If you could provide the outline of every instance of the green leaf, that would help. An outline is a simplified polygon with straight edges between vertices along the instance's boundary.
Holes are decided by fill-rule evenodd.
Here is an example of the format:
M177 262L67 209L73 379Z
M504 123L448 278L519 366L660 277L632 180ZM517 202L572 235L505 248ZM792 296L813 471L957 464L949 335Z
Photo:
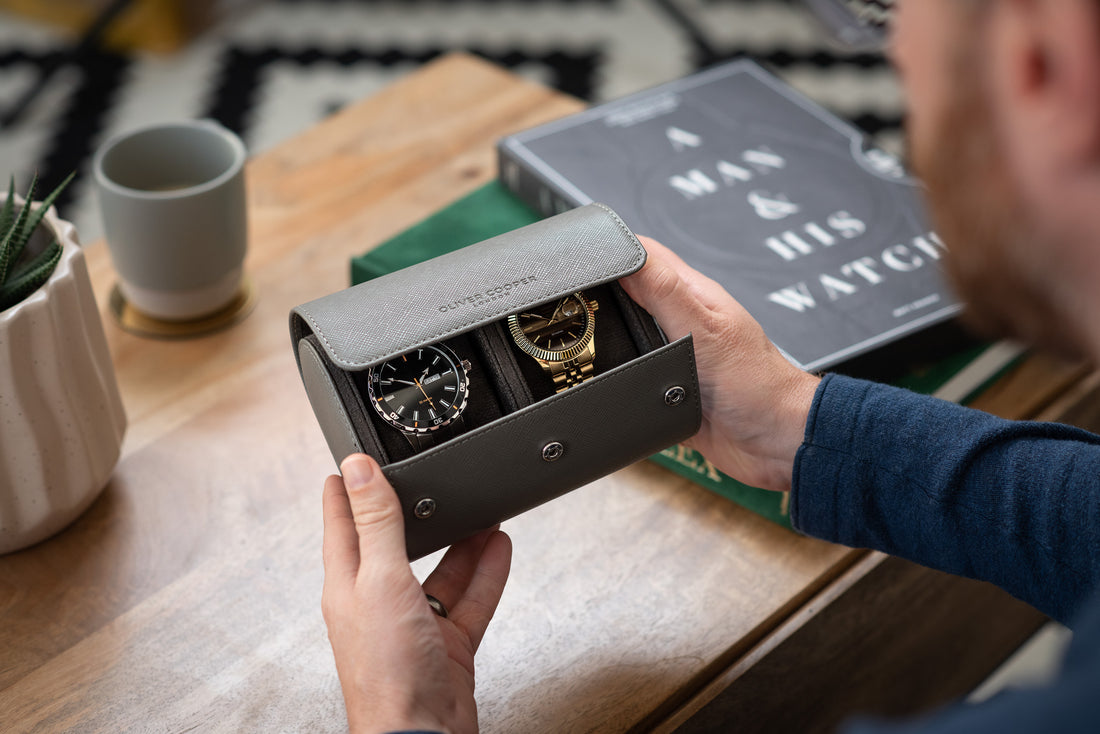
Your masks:
M31 236L34 230L38 225L63 189L67 186L74 176L76 172L72 172L47 196L25 224L23 233L24 239L24 246ZM28 193L27 202L27 209L31 202L31 195ZM34 185L32 181L32 192Z
M5 309L23 300L43 284L53 272L62 255L62 248L55 239L40 253L26 262L16 265L33 233L62 190L71 182L76 172L71 174L49 194L37 208L32 206L38 179L37 173L33 176L24 205L14 220L14 177L11 178L8 197L0 212L0 286L0 311Z
M62 248L55 239L44 252L44 257L37 257L35 266L23 269L21 274L0 286L0 312L19 303L36 290L49 279L61 257Z
M2 209L0 209L0 232L7 232L14 220L15 190L15 181L14 176L11 176L7 197Z
M11 282L33 269L37 267L51 256L52 245L58 244L57 239L52 239L50 243L40 252L32 258L26 259L21 263L15 267L11 268L8 275L8 282Z
M9 265L12 260L10 243L14 213L14 175L10 183L8 197L0 214L0 219L4 226L0 227L0 285L4 282Z
M35 291L50 277L61 257L62 249L56 239L52 239L45 249L26 262L17 264L30 238L59 194L72 181L75 171L52 191L36 209L33 205L38 181L37 172L32 178L25 202L17 217L14 215L15 199L14 175L10 180L8 196L0 212L0 311L18 303Z
M17 261L26 243L26 237L23 231L23 227L30 215L31 205L37 182L37 173L32 179L26 202L20 211L18 217L10 229L2 233L3 239L0 243L0 253L4 254L0 262L0 284L6 280L10 267Z

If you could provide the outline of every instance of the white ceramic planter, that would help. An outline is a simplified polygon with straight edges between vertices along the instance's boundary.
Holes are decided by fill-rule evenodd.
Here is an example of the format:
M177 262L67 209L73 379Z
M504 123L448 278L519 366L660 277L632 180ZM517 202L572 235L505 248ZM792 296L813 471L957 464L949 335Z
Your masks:
M24 301L0 313L0 554L20 549L53 535L76 519L103 490L119 457L126 421L113 367L82 250L72 224L60 220L51 209L28 245L28 252L44 247L50 238L41 228L48 227L63 247L62 258L48 281Z

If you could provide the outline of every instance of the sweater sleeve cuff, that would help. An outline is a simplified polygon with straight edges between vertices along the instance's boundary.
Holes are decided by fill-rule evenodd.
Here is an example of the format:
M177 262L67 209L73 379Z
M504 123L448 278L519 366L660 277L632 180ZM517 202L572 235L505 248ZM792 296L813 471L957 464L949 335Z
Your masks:
M863 381L834 374L826 374L820 382L808 415L803 442L796 455L793 469L790 502L790 517L793 528L804 534L835 542L842 526L842 501L837 492L845 462L850 460L852 452L851 439L857 433L858 413L852 408L861 404L871 384Z

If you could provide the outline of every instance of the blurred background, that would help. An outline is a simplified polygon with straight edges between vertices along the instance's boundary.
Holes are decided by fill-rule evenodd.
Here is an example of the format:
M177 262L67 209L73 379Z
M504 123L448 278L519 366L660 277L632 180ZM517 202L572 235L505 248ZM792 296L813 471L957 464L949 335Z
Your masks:
M0 0L0 176L13 175L22 193L37 170L47 191L75 170L76 178L57 203L65 218L73 220L85 244L102 236L89 174L94 149L112 135L147 123L184 118L214 118L240 135L252 153L262 152L345 106L371 94L440 55L457 50L472 52L512 71L593 103L613 99L681 76L723 60L748 55L813 99L864 129L889 150L900 154L903 102L895 77L882 54L847 50L837 46L800 0ZM1065 628L1051 624L973 696L982 699L1004 686L1046 680L1069 635Z
M594 103L616 98L733 57L751 56L819 102L878 137L888 149L899 151L902 102L893 74L881 54L848 52L836 46L800 0L128 0L0 0L0 176L14 175L22 192L36 170L48 190L73 170L77 177L58 204L88 243L101 236L89 174L92 152L111 135L146 123L181 118L214 118L241 135L252 153L263 151L350 103L367 96L436 57L454 50L470 51L517 73Z

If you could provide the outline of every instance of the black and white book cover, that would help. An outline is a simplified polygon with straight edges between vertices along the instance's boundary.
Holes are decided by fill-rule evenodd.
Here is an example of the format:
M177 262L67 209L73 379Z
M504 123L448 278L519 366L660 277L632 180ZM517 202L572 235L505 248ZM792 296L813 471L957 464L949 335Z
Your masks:
M941 267L944 245L931 229L923 207L920 187L895 157L871 144L864 133L800 94L751 60L738 60L508 137L499 142L501 180L515 193L547 215L597 200L611 206L636 233L652 236L678 253L688 264L721 282L759 321L772 341L795 363L807 370L827 369L954 318L963 308L946 284Z

